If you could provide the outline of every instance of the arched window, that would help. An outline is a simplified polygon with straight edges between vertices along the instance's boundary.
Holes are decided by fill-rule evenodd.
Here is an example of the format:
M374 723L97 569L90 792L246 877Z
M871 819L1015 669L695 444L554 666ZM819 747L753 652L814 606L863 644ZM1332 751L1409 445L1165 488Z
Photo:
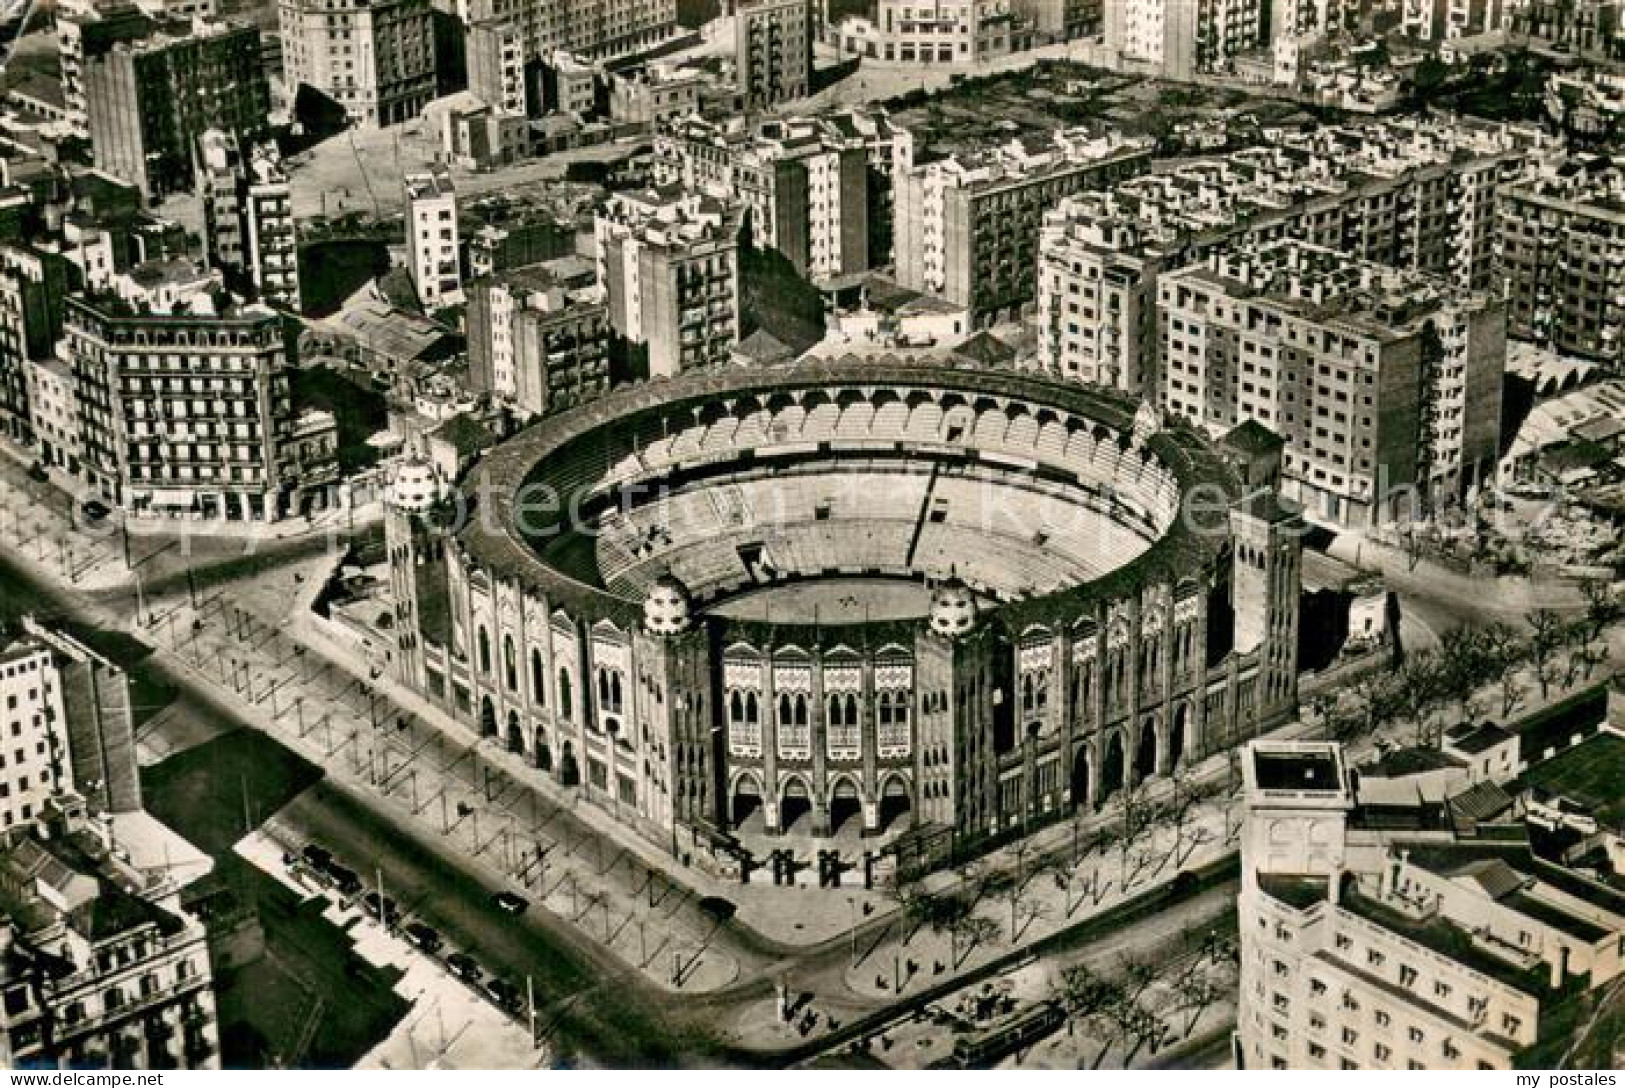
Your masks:
M808 701L805 694L796 694L794 708L794 721L796 725L803 726L808 724Z
M562 667L559 670L558 686L559 710L563 717L568 718L572 717L572 701L570 677L568 671Z
M781 694L779 697L778 710L778 719L780 723L788 724L793 721L791 699L788 694Z
M515 648L512 636L505 634L503 638L503 653L504 675L505 684L510 691L518 691L518 677Z
M735 691L730 694L729 701L729 715L730 721L736 723L744 721L744 700L740 692Z
M610 703L615 712L619 713L622 708L622 699L623 695L621 675L617 672L610 673Z
M545 665L539 649L533 648L530 654L530 670L531 674L532 698L538 705L546 705L545 680Z
M489 675L492 667L490 637L485 627L481 626L477 632L477 649L479 670L484 674Z

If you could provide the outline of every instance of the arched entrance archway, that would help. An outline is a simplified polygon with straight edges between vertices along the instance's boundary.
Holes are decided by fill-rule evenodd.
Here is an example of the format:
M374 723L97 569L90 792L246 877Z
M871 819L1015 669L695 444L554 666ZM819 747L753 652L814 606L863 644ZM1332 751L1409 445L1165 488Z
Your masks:
M901 775L893 774L883 783L879 805L878 818L880 830L885 831L905 827L912 817L912 798L908 783Z
M836 779L831 789L828 804L829 831L832 836L844 831L852 832L861 828L861 797L857 786L850 777L844 775Z
M800 820L810 814L812 809L811 796L805 781L800 776L792 776L784 782L780 805L780 829L787 832L793 829Z
M509 753L523 754L524 748L523 730L516 712L510 710L507 720L506 737L506 746Z
M567 740L563 745L561 756L559 779L562 785L571 787L579 785L580 781L579 767L573 749L573 743Z
M746 773L739 776L731 792L729 814L732 825L736 828L743 826L747 820L761 812L763 803L761 783L754 774Z
M1157 751L1155 719L1148 718L1141 723L1134 763L1135 782L1145 781L1156 774L1156 761Z
M1168 773L1172 774L1183 764L1188 733L1188 722L1190 710L1188 704L1181 704L1174 710L1169 738Z
M1080 746L1075 755L1071 780L1071 801L1074 808L1087 804L1089 800L1089 786L1090 762L1087 746Z
M1108 737L1105 756L1102 763L1099 794L1096 800L1097 806L1106 803L1124 784L1125 759L1122 733L1114 730Z
M536 767L545 772L550 772L553 768L553 761L550 748L546 740L544 731L539 728L535 732L533 751L533 755Z
M496 736L498 731L496 714L493 703L489 696L484 696L481 701L480 710L480 729L482 738Z

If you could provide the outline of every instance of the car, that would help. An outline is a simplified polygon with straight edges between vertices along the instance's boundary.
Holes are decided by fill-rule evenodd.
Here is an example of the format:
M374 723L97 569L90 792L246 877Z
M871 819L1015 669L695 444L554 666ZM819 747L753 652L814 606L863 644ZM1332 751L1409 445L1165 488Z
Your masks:
M426 924L419 922L410 923L404 927L404 934L407 941L426 953L432 954L437 952L443 945L443 939L436 929Z
M27 471L28 476L32 479L38 482L49 482L50 477L46 469L42 463L36 461L31 465Z
M81 504L80 511L86 518L92 521L98 521L107 517L111 512L110 507L98 500L92 499Z
M344 866L335 864L328 867L327 874L336 890L346 898L358 895L363 891L363 885L358 874Z
M300 857L308 867L320 873L325 873L335 860L331 852L318 844L309 844L303 848Z
M478 982L483 974L483 970L473 958L464 952L454 952L446 957L445 962L448 970L455 976L472 984Z
M397 903L392 897L385 896L381 897L377 891L371 891L362 897L361 905L364 912L374 918L379 918L389 925L397 924L402 916Z
M494 976L485 983L485 991L492 1001L500 1007L511 1012L516 1012L524 1007L524 994L517 985L504 978Z
M522 914L527 910L529 905L528 900L510 891L502 891L494 896L493 901L497 907L507 913L517 915Z

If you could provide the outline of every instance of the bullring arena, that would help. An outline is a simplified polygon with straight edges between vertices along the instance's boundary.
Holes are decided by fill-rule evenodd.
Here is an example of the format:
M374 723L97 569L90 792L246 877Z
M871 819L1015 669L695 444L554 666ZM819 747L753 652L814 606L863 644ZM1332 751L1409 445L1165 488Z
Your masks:
M1280 448L1238 434L1220 444L1118 396L1026 375L853 358L784 367L701 372L633 388L536 424L488 453L458 483L474 507L459 523L396 507L386 522L399 622L394 668L461 719L682 857L747 866L770 838L853 845L925 869L1027 831L1252 735L1295 707L1299 560L1295 519L1274 501Z

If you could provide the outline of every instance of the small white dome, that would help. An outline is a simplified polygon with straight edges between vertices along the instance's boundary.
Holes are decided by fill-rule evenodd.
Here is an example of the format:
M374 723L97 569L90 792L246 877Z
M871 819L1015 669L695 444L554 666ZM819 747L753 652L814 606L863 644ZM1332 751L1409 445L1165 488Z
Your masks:
M935 587L929 610L929 620L932 630L941 635L952 638L966 634L974 628L977 617L977 603L974 595L967 585L954 575Z
M658 635L675 635L688 630L692 621L692 600L689 590L683 582L668 572L655 579L647 591L644 601L644 625L650 633Z

